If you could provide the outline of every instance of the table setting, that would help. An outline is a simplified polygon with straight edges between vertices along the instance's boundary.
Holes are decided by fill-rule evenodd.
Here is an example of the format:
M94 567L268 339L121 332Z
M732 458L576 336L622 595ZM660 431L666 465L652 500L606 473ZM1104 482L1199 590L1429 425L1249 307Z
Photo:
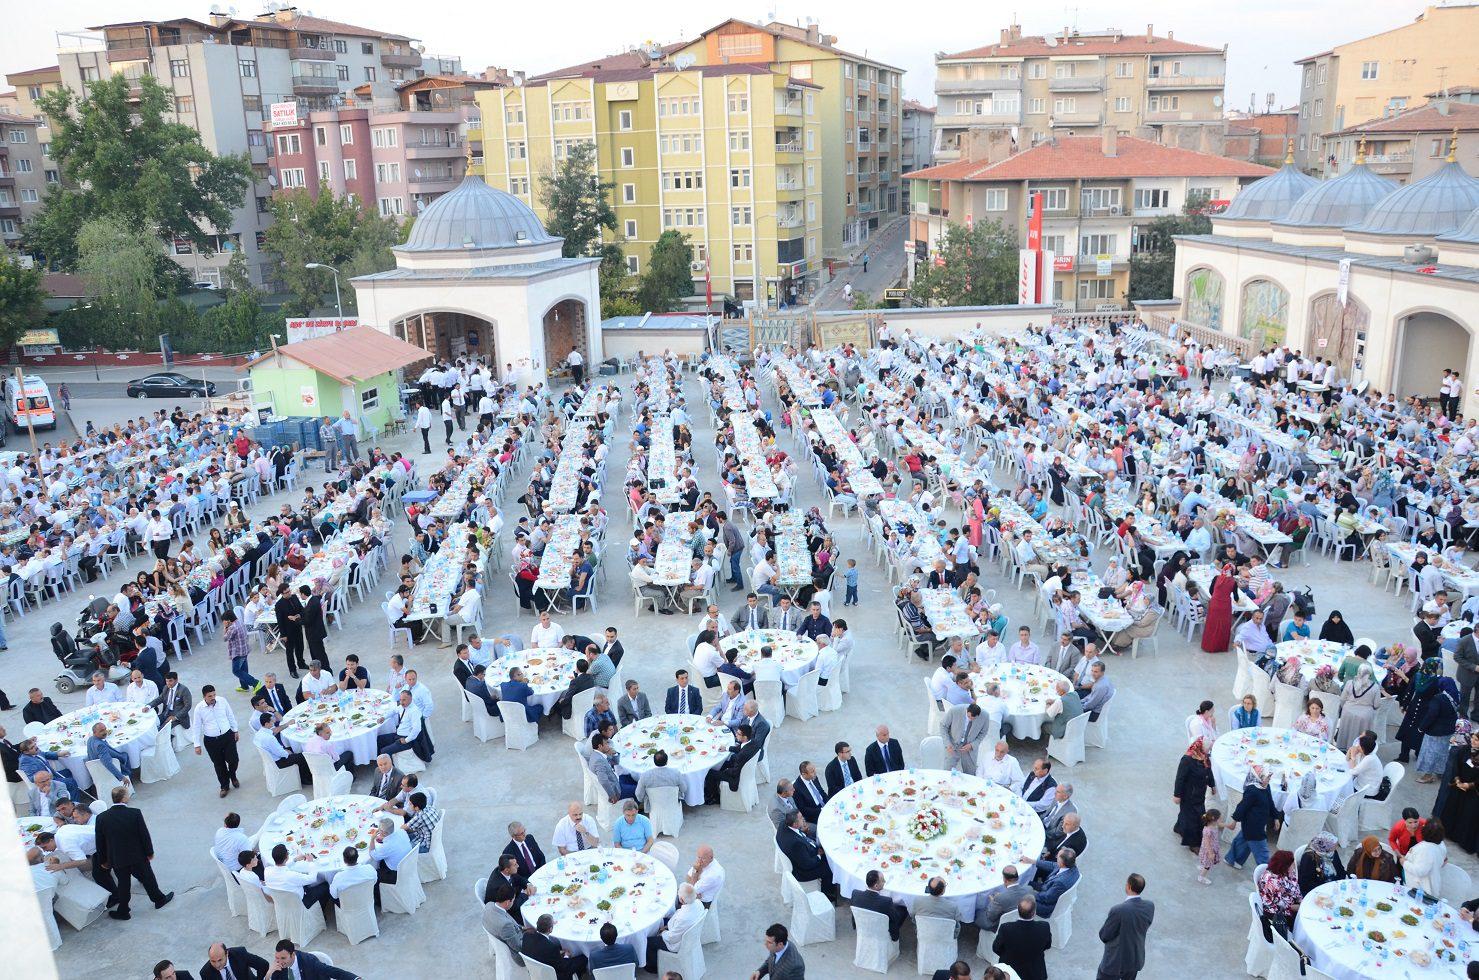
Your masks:
M360 864L369 861L368 851L375 845L370 833L381 814L377 810L383 801L373 796L347 794L307 802L286 811L278 811L268 816L256 838L257 850L267 856L278 843L284 844L289 852L288 868L326 880L345 867L342 855L345 846L353 846L360 851Z
M702 801L704 792L704 780L708 771L728 758L728 749L735 741L732 731L725 725L710 721L707 717L688 714L659 714L636 722L618 730L612 741L619 757L619 768L635 778L654 768L653 756L660 750L668 754L667 768L684 775L686 784L684 796L688 801Z
M802 675L811 669L819 654L819 649L815 641L787 630L760 629L739 631L722 638L719 643L721 654L733 649L737 652L737 665L752 674L761 657L762 648L769 645L772 650L772 657L780 666L783 684L788 688L798 684Z
M489 669L490 683L507 681L511 670L518 668L524 671L526 681L534 691L533 701L543 705L547 713L574 678L576 661L582 656L578 651L561 647L548 648L529 648L507 654Z
M672 872L656 858L628 849L592 848L549 860L530 877L529 884L535 891L522 906L523 919L531 923L547 912L554 918L553 937L573 953L589 953L601 945L599 929L609 921L616 927L619 942L629 943L636 952L640 964L645 961L647 936L658 930L676 902L677 882Z
M331 731L328 740L331 752L336 756L347 750L351 752L356 765L372 764L378 754L377 736L395 731L398 715L397 705L388 692L370 688L324 694L294 707L283 716L281 736L297 751L301 751L321 723L329 724Z
M936 638L940 640L958 636L967 639L980 635L982 629L970 618L966 605L953 590L924 588L919 590L923 609Z
M157 717L153 709L143 704L121 701L81 708L64 714L46 725L36 737L40 751L64 754L57 761L64 766L82 788L90 787L94 783L86 768L87 744L93 725L101 720L108 728L107 742L114 748L123 750L128 756L130 770L140 769L142 754L154 745L158 729Z
M1046 722L1047 701L1058 696L1056 685L1058 681L1066 680L1066 676L1044 665L1009 662L1000 662L970 674L975 695L978 699L985 696L988 683L999 684L999 697L1007 704L1007 720L1011 721L1014 737L1020 739L1035 739L1039 737L1042 725Z
M1342 663L1354 648L1348 645L1329 641L1301 639L1282 642L1275 645L1274 654L1280 666L1291 657L1298 657L1301 662L1301 673L1306 682L1312 681L1318 669L1323 666L1329 666L1338 673ZM1372 660L1368 660L1378 682L1384 678L1387 670Z
M1241 791L1250 770L1256 767L1270 777L1269 787L1277 807L1284 811L1300 808L1299 793L1305 773L1314 772L1316 779L1316 794L1308 808L1329 810L1345 795L1351 781L1344 754L1331 744L1318 738L1288 729L1262 726L1235 730L1219 737L1212 747L1211 762L1219 795L1225 799L1228 790Z
M1442 901L1424 902L1402 884L1346 878L1319 886L1304 897L1294 924L1293 939L1316 967L1337 980L1364 980L1373 976L1417 980L1465 977L1467 965L1479 950L1471 923L1462 921L1453 907Z

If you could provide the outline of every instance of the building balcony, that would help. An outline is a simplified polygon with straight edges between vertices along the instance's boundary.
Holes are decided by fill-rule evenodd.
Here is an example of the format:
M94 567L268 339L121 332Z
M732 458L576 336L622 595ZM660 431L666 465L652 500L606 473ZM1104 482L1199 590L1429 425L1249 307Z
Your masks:
M468 124L464 132L464 137L467 142L481 142L484 137L484 129L482 124L480 122L473 124Z
M959 79L936 79L935 92L940 95L951 94L984 93L999 91L1020 91L1022 86L1022 78L1011 78Z
M332 62L337 60L336 53L332 47L318 47L300 44L290 46L288 50L290 59L294 61L305 61Z
M1368 154L1365 159L1368 167L1374 173L1385 175L1406 175L1412 173L1412 158L1410 152L1396 152L1383 154Z
M953 127L976 128L987 126L1012 126L1021 125L1022 115L1019 110L1014 112L973 114L938 114L936 123L936 127Z
M774 146L777 162L783 163L800 161L803 151L803 147L801 141L787 141L785 142L777 142Z
M329 76L314 76L294 75L292 85L294 94L311 95L320 95L333 94L339 92L339 83L337 78Z
M1144 121L1148 124L1166 124L1187 123L1210 124L1221 122L1217 110L1196 111L1198 110L1154 110L1145 112Z
M778 201L792 202L801 200L804 195L804 188L798 183L778 183L776 186L776 197Z
M1101 91L1105 88L1105 77L1101 75L1076 75L1065 77L1056 77L1049 79L1049 91L1054 92L1078 92Z
M1146 88L1152 90L1176 90L1197 89L1222 90L1225 86L1225 76L1152 75L1146 79Z
M1093 255L1081 255L1076 257L1075 267L1078 272L1095 272L1098 267L1097 257ZM1130 260L1126 257L1111 255L1110 260L1111 271L1122 271L1128 267Z
M0 218L12 218L20 216L21 212L19 202L11 201L0 201Z
M1078 127L1092 127L1101 125L1103 121L1102 113L1096 112L1073 112L1053 113L1050 118L1050 125L1055 128Z
M803 106L803 101L800 99L787 99L777 98L774 103L774 113L778 116L802 116L804 111Z
M135 62L149 60L151 52L149 45L144 41L108 41L107 46L107 58L110 63Z
M442 158L464 155L464 148L461 140L452 140L439 142L429 142L411 141L404 144L405 155L407 159L421 159Z
M10 172L0 172L0 187L14 187L16 183L16 179L14 174Z
M422 57L418 52L412 51L382 51L380 58L381 64L389 68L399 68L412 69L421 68L423 61Z
M407 187L410 194L433 193L441 193L447 191L460 182L461 175L448 172L415 176L414 172L407 178Z

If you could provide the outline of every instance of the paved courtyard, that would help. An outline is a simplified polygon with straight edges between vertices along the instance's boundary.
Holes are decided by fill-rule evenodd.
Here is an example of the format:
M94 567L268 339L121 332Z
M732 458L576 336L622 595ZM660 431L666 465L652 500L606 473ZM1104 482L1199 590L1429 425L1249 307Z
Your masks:
M1218 867L1210 887L1197 884L1194 858L1172 837L1171 779L1185 744L1183 721L1202 698L1213 698L1224 720L1235 670L1232 654L1206 655L1166 626L1153 655L1110 660L1118 693L1110 713L1111 741L1068 775L1089 841L1070 943L1047 958L1054 977L1091 977L1101 952L1096 932L1109 905L1121 899L1127 873L1144 873L1157 910L1144 977L1242 977L1250 875ZM434 693L437 754L422 784L436 787L444 811L449 877L426 886L428 902L412 917L382 913L379 937L351 947L331 928L310 945L366 978L421 977L452 971L494 975L473 884L491 870L511 820L522 820L549 853L551 830L583 785L571 740L548 722L537 745L525 752L507 751L501 741L479 743L460 716L450 650L423 644L406 657ZM241 812L244 830L254 833L277 803L264 789L260 766L243 739L242 789L218 800L208 759L182 754L182 772L167 782L141 786L136 800L152 827L159 882L178 897L162 912L137 901L132 922L102 920L78 934L62 924L63 945L56 955L62 977L143 978L162 957L196 973L211 940L267 952L277 937L259 938L228 913L223 886L206 853L225 811ZM860 517L831 522L842 556L859 560L863 605L832 612L847 619L856 639L851 690L841 710L775 730L768 748L774 777L792 776L803 759L826 762L839 738L862 748L879 722L887 723L912 762L925 731L925 704L919 681L933 669L905 661L893 636L895 618L887 576L868 555ZM729 877L722 899L724 943L705 947L709 978L746 978L764 956L759 940L766 924L789 921L771 865L773 831L762 806L774 784L761 787L762 807L749 814L691 809L677 846L686 861L700 844L712 844ZM566 629L597 637L606 624L619 628L628 653L622 670L656 701L687 657L686 640L698 617L635 615L622 562L627 511L620 495L629 428L624 404L616 425L604 502L613 516L607 544L615 564L598 590L598 610L556 617ZM1407 603L1368 584L1369 565L1351 566L1317 555L1282 575L1286 585L1313 587L1321 621L1332 607L1345 612L1356 634L1388 642L1408 634ZM0 685L19 706L27 688L39 684L65 712L82 705L82 695L56 696L52 682L57 666L47 639L51 622L72 625L86 595L79 593L8 624L10 652L0 656ZM358 652L378 687L390 651L378 603L366 601L353 608L342 631L332 629L326 646L336 669L345 653ZM207 681L223 687L244 728L247 699L234 691L220 634L175 667L194 693ZM851 917L839 906L836 942L803 948L811 978L855 976ZM490 573L484 632L527 632L535 620L520 616L505 574ZM718 491L713 448L699 380L689 375L685 389L695 417L695 453L701 489ZM1031 597L990 567L982 584L997 588L1013 627L1033 619ZM1409 778L1399 788L1397 804L1430 809L1434 790ZM903 955L888 976L915 976L913 926L905 926ZM797 504L808 507L820 497L808 472L797 479ZM1012 744L1023 769L1044 750L1042 741ZM253 674L273 669L286 679L280 655L271 664L253 657ZM961 949L974 964L976 929L966 926ZM742 596L720 586L725 613L732 613ZM13 736L22 728L18 709L0 717ZM507 495L511 511L523 481L515 478ZM1455 860L1474 871L1471 857L1456 852ZM410 437L389 446L412 451ZM96 590L115 591L121 575ZM258 506L276 510L282 495ZM499 545L507 568L507 534ZM408 540L402 523L395 541Z

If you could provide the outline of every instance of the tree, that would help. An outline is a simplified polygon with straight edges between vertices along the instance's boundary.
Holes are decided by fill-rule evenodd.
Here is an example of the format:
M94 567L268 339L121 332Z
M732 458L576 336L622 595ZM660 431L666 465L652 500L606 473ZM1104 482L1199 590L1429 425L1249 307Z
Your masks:
M218 157L207 149L194 129L165 119L173 110L173 94L148 75L132 80L116 75L91 83L82 98L65 87L42 96L37 105L53 123L49 152L60 168L64 183L51 191L40 210L25 226L25 247L66 268L75 268L79 258L78 235L87 219L110 217L164 239L188 237L197 251L209 255L215 246L214 229L230 228L233 209L241 206L253 174L246 155Z
M911 298L920 305L953 306L1000 305L1016 303L1018 245L1014 234L995 220L976 221L970 228L954 223L948 225L937 253L943 260L943 264L932 262L919 268L910 289Z
M23 268L16 258L0 255L0 347L8 348L14 344L24 332L40 325L45 319L44 299L47 295L42 274L39 268Z
M632 278L627 269L624 241L619 240L603 244L600 252L601 260L598 272L598 286L601 303L601 314L603 319L618 316L639 315L642 311L633 297Z
M1175 237L1179 235L1210 234L1212 221L1205 213L1207 198L1206 193L1190 193L1181 214L1159 217L1141 228L1137 253L1130 259L1129 301L1167 299L1174 295Z
M148 229L125 224L117 215L91 219L81 226L77 239L78 269L102 307L115 313L117 324L94 342L115 348L153 349L148 337L152 326L158 317L158 302L161 292L160 261L164 254L163 242Z
M266 234L266 248L278 256L277 276L294 298L283 308L288 315L306 315L334 299L334 275L326 269L306 269L308 262L339 268L341 298L346 315L355 310L355 296L347 281L351 276L383 271L395 265L390 248L403 240L402 226L393 219L376 215L355 198L335 196L324 190L315 198L304 189L274 198L271 205L273 222Z
M661 313L673 310L681 298L692 293L693 285L691 266L693 259L693 250L686 236L674 229L662 233L651 249L646 271L641 275L636 295L637 306L640 310Z
M541 176L540 200L547 213L546 228L549 234L564 238L563 254L566 258L595 255L599 245L602 227L613 231L616 227L616 215L609 201L609 194L615 183L600 181L595 167L596 147L591 141L574 145L553 173Z

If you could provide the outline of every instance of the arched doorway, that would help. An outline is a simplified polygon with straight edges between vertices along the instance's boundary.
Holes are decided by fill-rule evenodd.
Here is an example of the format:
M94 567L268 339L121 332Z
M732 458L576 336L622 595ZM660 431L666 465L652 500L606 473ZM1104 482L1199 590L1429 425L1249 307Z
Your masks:
M1436 398L1443 371L1450 368L1464 374L1467 368L1471 338L1468 329L1454 317L1438 311L1417 311L1398 317L1392 388L1399 399L1415 395L1425 398Z
M440 359L447 360L470 356L482 356L494 365L498 365L495 324L484 318L456 311L427 311L396 321L393 328L396 337L424 348Z
M567 298L553 305L543 316L543 327L546 368L553 370L563 365L571 350L579 350L589 366L590 349L587 341L586 306L580 299Z
M1331 292L1315 297L1310 303L1305 354L1311 357L1330 360L1344 377L1350 375L1358 339L1365 336L1369 328L1369 310L1353 296L1348 296L1344 307L1340 303L1336 293Z
M1239 335L1264 348L1279 346L1286 341L1289 307L1289 292L1274 281L1266 279L1253 279L1242 287L1240 310Z
M1220 273L1208 267L1201 267L1190 271L1187 275L1186 295L1187 299L1185 319L1189 322L1216 331L1221 331L1223 319L1225 280Z

